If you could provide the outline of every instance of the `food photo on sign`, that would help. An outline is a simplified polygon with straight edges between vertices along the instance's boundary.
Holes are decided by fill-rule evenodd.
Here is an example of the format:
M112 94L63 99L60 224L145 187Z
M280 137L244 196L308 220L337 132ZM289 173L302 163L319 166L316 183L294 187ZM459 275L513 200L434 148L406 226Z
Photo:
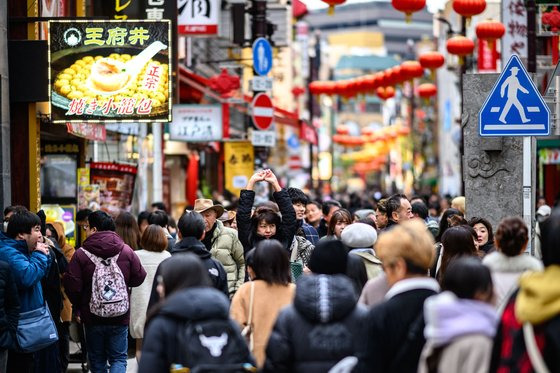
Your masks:
M117 21L49 21L49 78L51 115L53 123L82 122L167 122L171 121L171 72L170 21L136 21L121 20Z

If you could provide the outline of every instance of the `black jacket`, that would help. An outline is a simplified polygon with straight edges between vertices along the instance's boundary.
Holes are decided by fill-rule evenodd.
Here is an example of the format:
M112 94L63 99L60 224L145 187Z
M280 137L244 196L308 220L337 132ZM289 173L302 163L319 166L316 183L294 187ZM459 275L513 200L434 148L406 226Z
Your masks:
M208 287L194 287L177 291L164 301L157 313L147 324L145 332L141 358L139 364L139 373L149 373L170 372L170 364L181 362L181 356L190 353L185 350L186 346L179 344L178 331L187 321L224 320L229 323L236 333L240 333L239 329L233 320L229 319L229 299L218 291ZM249 351L242 339L241 344L244 351L238 351L237 356L223 356L228 361L246 361L254 363ZM239 339L243 338L239 334Z
M413 289L396 295L388 300L372 308L369 312L365 325L367 329L367 351L365 364L367 372L392 373L416 373L419 360L425 341L423 333L425 324L423 314L423 307L425 299L437 293L433 290L425 289Z
M3 261L0 261L0 351L14 347L16 339L15 335L18 323L19 315L19 300L18 293L14 277L13 276L9 264Z
M212 257L210 253L200 241L192 237L186 237L177 242L170 254L175 255L185 253L191 253L196 255L200 258L207 269L214 287L222 292L227 296L229 296L227 281L227 274L221 263ZM148 308L149 309L159 301L159 295L157 292L157 284L154 280L152 287ZM157 279L160 273L162 263L170 259L168 258L161 262L156 271L154 279Z
M238 236L244 248L245 253L254 248L257 243L265 238L256 234L256 226L252 221L251 216L255 193L254 191L246 190L242 190L240 195L239 204L236 217L238 229ZM280 227L276 227L276 234L270 238L275 239L281 242L286 250L290 248L298 227L295 211L290 198L286 190L282 189L281 191L273 193L273 199L278 205L282 217L282 221Z
M357 304L358 296L355 292L351 281L344 275L309 275L300 277L297 284L294 304L282 310L278 317L267 346L264 372L326 372L342 359L349 356L355 356L360 360L365 352L364 345L364 321L367 311L363 306Z

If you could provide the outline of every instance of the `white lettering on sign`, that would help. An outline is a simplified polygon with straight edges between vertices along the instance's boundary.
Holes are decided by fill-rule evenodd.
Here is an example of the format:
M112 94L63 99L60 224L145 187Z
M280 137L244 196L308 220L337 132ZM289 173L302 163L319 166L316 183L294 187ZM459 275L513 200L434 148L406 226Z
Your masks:
M276 144L276 132L274 131L264 131L256 130L252 132L251 141L253 145L253 146L274 147Z

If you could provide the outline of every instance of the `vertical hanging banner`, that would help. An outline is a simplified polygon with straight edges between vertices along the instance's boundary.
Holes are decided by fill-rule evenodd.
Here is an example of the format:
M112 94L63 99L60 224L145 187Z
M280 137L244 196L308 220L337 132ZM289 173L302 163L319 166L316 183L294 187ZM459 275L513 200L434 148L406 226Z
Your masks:
M523 0L504 0L501 2L502 10L502 22L506 28L506 32L501 40L502 49L501 54L502 67L506 65L512 55L517 55L521 58L527 58L527 15L525 6Z
M131 207L135 181L137 170L136 166L125 164L102 162L92 162L90 165L90 172L91 184L95 184L99 185L100 196L99 197L101 210L111 213L115 213L121 210L130 211Z
M178 0L178 31L180 34L209 35L218 35L218 30L220 7L220 1L216 0Z
M241 189L246 187L248 181L254 172L254 152L253 145L249 142L224 142L224 149L225 173L225 188L236 195L239 195Z
M478 39L478 71L481 73L495 73L497 70L497 64L498 54L496 48L496 41L490 45L487 40Z
M170 21L49 21L49 91L52 123L81 122L171 122L172 93L171 76L171 36Z

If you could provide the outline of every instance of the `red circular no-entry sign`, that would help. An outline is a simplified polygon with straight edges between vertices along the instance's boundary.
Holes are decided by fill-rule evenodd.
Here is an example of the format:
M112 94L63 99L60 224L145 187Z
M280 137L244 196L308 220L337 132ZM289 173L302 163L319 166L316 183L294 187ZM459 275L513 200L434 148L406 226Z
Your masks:
M259 93L253 98L252 105L252 116L253 122L256 127L261 130L267 130L271 125L273 121L273 117L274 113L273 105L270 97L265 93Z

